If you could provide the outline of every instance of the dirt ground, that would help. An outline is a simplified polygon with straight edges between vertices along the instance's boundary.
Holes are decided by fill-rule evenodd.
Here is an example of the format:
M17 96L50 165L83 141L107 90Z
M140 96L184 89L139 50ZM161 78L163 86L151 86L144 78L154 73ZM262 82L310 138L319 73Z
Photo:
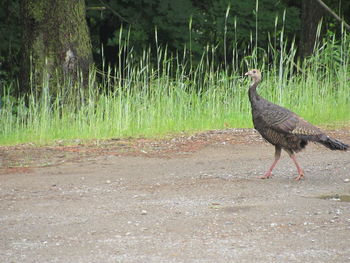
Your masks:
M257 133L249 129L229 129L221 131L212 131L189 136L184 135L160 140L140 139L81 142L58 142L51 146L24 145L0 148L1 159L0 178L0 262L264 262L350 262L350 152L330 151L321 146L311 144L297 157L305 171L305 180L297 181L292 180L297 174L293 163L284 152L272 179L264 180L258 179L273 161L274 147L262 141ZM328 131L333 136L350 144L350 129Z

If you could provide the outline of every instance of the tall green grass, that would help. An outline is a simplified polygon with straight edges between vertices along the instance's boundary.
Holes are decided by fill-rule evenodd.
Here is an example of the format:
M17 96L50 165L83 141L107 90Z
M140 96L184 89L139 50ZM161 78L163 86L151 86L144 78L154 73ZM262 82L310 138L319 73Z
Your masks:
M293 41L289 43L283 38L283 30L279 40L271 40L269 46L264 49L256 48L253 40L243 56L239 55L235 44L231 49L225 43L225 54L231 52L232 61L226 61L221 64L214 63L216 56L216 47L208 45L203 52L201 60L197 66L193 65L190 50L186 50L183 54L170 55L166 47L157 46L154 52L149 49L145 50L140 59L135 59L132 48L120 38L120 65L126 65L119 68L112 68L104 65L102 71L91 70L87 87L83 88L83 81L72 84L68 81L56 84L54 96L48 75L42 79L42 92L38 94L33 86L30 94L14 99L9 94L11 87L6 87L3 91L0 112L0 144L14 144L27 142L48 143L57 139L83 139L149 136L153 137L170 133L188 132L229 127L252 127L250 108L247 93L249 86L249 80L242 77L247 68L260 68L263 72L263 81L260 86L259 91L262 96L274 102L289 108L316 125L341 123L350 124L350 99L349 72L350 46L348 36L344 33L341 42L332 37L316 46L314 55L301 63L296 60L296 48Z

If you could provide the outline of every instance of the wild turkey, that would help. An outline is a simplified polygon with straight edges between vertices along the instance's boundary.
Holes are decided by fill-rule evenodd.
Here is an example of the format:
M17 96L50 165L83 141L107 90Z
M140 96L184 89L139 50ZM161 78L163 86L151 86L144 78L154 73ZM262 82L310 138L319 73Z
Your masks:
M244 75L252 77L253 83L249 89L249 99L251 104L253 121L255 129L261 134L263 138L275 146L275 160L267 172L260 178L264 179L272 177L272 171L279 159L281 154L281 149L284 149L289 155L295 164L299 175L294 179L299 180L304 177L304 173L297 161L294 153L301 151L308 143L308 141L316 142L321 144L332 150L347 150L349 146L324 134L321 130L309 123L294 113L287 109L272 103L266 100L258 95L256 89L261 79L261 72L256 69L252 69Z

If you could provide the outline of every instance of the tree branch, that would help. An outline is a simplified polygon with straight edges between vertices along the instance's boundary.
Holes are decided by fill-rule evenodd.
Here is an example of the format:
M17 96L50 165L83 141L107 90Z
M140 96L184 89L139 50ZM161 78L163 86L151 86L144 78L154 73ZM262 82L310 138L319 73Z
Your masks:
M86 10L95 10L102 11L106 9L106 7L105 6L101 7L96 6L92 6L90 7L86 7Z
M350 26L341 18L334 12L321 0L316 0L326 11L332 15L335 19L341 23L343 23L346 29L350 32Z
M100 0L100 3L110 10L112 13L118 17L123 21L128 22L126 23L132 24L129 21L122 16L108 4L102 0Z

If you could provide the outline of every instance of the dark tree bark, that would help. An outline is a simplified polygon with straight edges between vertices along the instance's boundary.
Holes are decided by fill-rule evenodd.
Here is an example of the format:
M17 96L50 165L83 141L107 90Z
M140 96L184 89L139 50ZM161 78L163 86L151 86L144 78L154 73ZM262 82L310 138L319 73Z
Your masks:
M323 9L316 0L304 0L300 2L302 2L301 17L301 23L302 27L300 40L299 45L299 56L303 58L312 54L314 47L316 39L317 28L319 23L322 18L323 14Z
M23 58L22 63L20 80L22 92L27 92L30 87L30 81L34 88L40 91L43 76L43 72L47 72L50 81L55 81L59 78L68 76L74 79L79 69L86 76L92 63L92 50L90 37L86 21L85 12L85 4L84 0L21 0L21 10L23 21L23 29L24 29L22 45ZM51 84L51 89L55 86Z

